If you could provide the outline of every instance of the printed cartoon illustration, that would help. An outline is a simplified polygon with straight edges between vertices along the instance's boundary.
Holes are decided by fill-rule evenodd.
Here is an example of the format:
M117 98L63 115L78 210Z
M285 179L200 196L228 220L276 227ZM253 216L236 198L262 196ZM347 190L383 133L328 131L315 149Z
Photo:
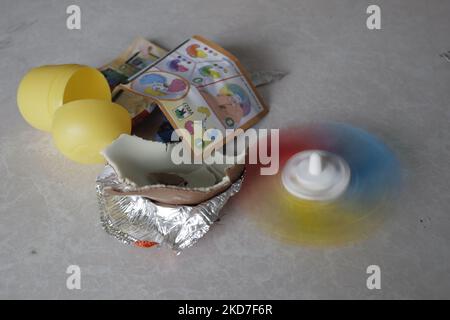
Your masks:
M214 79L218 79L221 78L221 73L214 68L217 66L211 65L207 65L200 68L199 71L202 76L207 77Z
M186 121L184 126L187 131L188 129L188 131L192 136L194 133L194 125L193 121L189 120L187 121Z
M100 69L107 79L111 89L114 89L117 85L126 83L128 79L157 60L164 52L164 50L156 46L147 40L142 38L136 38L127 50L114 60L101 67Z
M231 62L225 59L221 60L213 61L200 61L194 62L195 68L190 78L193 84L197 86L205 86L227 78L236 77L238 74L233 67Z
M187 103L183 103L183 104L176 108L174 112L175 112L176 117L181 120L187 118L193 114L193 112L189 105Z
M174 129L183 128L182 138L189 143L195 153L197 149L206 148L213 140L215 148L221 144L222 139L216 139L220 136L225 137L227 129L234 129L240 127L246 129L268 111L234 57L213 43L196 36L182 44L163 58L152 65L150 69L126 85L132 91L155 103L170 121ZM201 121L204 131L208 131L209 141L203 142L193 136L196 121Z
M140 80L140 84L145 85L146 85L146 87L143 91L153 96L163 96L167 95L168 91L168 87L166 84L166 78L160 75L156 74L151 74L143 76Z
M136 117L139 114L145 110L149 113L153 111L156 106L154 103L147 98L128 90L121 89L114 92L114 102L124 107L128 111L132 118Z
M139 44L138 42L137 48L139 51L141 57L145 60L151 60L149 61L145 61L148 66L149 62L155 61L160 57L156 55L155 56L154 51L155 49L153 44L146 42L140 42Z
M197 107L197 112L201 113L205 115L205 119L209 117L211 114L210 110L208 110L210 109L204 106L199 106L201 107Z
M188 85L186 80L179 78L174 75L167 74L154 72L150 72L143 75L137 79L132 83L132 88L137 91L144 94L155 98L170 99L179 99L186 93Z
M192 44L186 48L186 52L190 57L195 58L205 58L208 56L206 51L209 49L207 48L205 48L206 50L202 50L198 44Z
M222 121L227 128L235 128L239 126L241 119L249 113L251 109L250 101L244 90L238 84L225 84L219 91L219 95L213 96L202 89L201 94L216 114L218 118Z
M212 129L208 130L207 121L210 116L211 116L211 112L209 108L205 106L200 106L195 109L204 118L195 120L197 121L201 121L202 127L202 128L207 135L207 136L209 140L205 142L203 146L209 145L208 144L212 141L213 141L221 134L219 130L215 129ZM194 121L190 120L187 120L184 124L184 128L192 135L194 135Z
M183 63L190 64L192 63L189 61L187 61L180 56L178 56L178 57L172 60L170 60L167 62L167 66L170 71L177 72L186 72L190 70L185 66L184 67Z
M128 76L123 74L111 68L107 68L101 71L107 80L110 87L111 88L113 88L122 83L126 82L128 78Z

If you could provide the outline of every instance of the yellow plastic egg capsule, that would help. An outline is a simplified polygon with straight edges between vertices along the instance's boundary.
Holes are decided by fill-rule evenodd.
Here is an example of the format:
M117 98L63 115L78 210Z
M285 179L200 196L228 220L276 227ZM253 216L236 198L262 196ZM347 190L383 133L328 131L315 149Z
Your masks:
M69 102L80 99L96 99L111 100L111 93L108 83L102 73L95 69L84 65L70 64L63 65L47 65L31 69L23 78L20 83L17 94L17 101L20 112L25 120L32 126L38 129L50 132L54 113L62 105Z
M131 134L131 119L129 113L120 105L105 100L85 99L70 102L57 109L54 115L52 126L52 132L55 145L65 156L74 161L85 164L100 163L106 162L100 153L103 149L122 134Z

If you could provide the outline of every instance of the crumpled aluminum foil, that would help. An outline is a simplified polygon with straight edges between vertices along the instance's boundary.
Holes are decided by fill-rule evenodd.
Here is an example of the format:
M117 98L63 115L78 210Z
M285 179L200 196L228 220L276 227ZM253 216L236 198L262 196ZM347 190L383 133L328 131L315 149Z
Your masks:
M242 182L242 177L235 182L224 192L206 201L195 206L173 206L156 203L147 198L140 196L120 196L108 194L107 190L110 186L120 190L126 190L129 186L119 180L112 166L106 165L103 171L97 176L96 189L100 210L100 220L105 231L124 243L137 245L146 247L155 244L168 247L179 253L184 249L193 245L208 232L211 225L219 218L221 210L231 196L239 192Z
M250 75L252 83L257 87L263 86L274 82L280 80L285 76L288 74L286 72L276 71L255 71L250 74Z

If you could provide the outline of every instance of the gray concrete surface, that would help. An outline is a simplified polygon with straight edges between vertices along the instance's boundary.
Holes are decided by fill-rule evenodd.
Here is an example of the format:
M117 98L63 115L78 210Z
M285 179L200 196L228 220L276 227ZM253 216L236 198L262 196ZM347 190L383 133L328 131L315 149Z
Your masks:
M449 172L450 64L438 55L450 48L450 1L285 0L131 1L94 0L90 1L32 1L2 0L0 7L0 184L0 298L157 298L275 298L370 298L450 298L450 251ZM231 201L225 209L226 216L197 245L178 256L167 250L145 250L121 244L103 231L99 224L94 181L102 166L81 166L64 159L52 146L51 137L28 126L17 111L15 95L18 82L29 68L43 64L80 63L98 66L114 57L126 47L135 36L142 35L169 49L193 34L201 34L214 40L237 55L249 69L277 69L291 72L284 80L260 90L271 107L270 113L258 126L277 128L294 119L299 123L317 120L343 121L366 129L383 138L398 154L405 170L405 188L399 200L400 208L380 229L366 240L342 247L330 248L311 248L281 243L262 232L242 210L238 201ZM382 30L372 32L366 28L366 9L369 4L379 4L382 11ZM66 30L66 6L77 3L82 9L82 30ZM382 271L382 290L366 289L366 266L378 264ZM81 290L67 290L65 269L71 264L79 265L82 271Z

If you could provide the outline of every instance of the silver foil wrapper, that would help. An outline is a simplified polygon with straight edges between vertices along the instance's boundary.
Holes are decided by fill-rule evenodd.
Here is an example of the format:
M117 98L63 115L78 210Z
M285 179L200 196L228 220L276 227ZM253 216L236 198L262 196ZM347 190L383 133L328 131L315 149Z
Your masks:
M287 75L287 73L286 72L276 71L255 71L250 74L251 80L255 87L258 87L266 85L282 79L283 77Z
M239 192L242 182L242 177L235 182L224 192L204 202L194 206L181 205L175 206L156 203L149 199L141 196L121 196L109 194L107 190L112 187L118 190L126 190L130 187L126 183L119 181L116 173L111 166L106 165L102 173L97 176L96 189L100 211L100 220L105 231L124 243L142 246L148 246L154 243L168 247L178 252L193 245L209 231L211 225L220 217L220 211L230 197Z

